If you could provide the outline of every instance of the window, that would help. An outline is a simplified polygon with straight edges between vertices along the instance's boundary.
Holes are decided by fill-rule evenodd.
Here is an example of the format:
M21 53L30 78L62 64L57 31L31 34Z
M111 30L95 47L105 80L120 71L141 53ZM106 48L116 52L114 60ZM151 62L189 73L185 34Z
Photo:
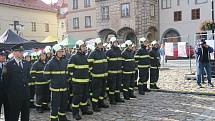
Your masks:
M175 11L174 14L174 21L181 21L182 19L182 12L180 11Z
M73 0L73 9L78 9L78 0Z
M85 27L87 28L91 27L91 16L85 16Z
M130 7L129 3L123 3L125 4L121 4L121 15L122 17L126 17L130 16Z
M61 28L64 28L64 22L61 22Z
M84 7L90 7L90 0L84 0Z
M171 8L171 0L162 0L162 9L167 9Z
M75 29L79 28L79 18L73 18L73 28Z
M102 18L103 20L108 19L109 19L109 6L105 6L103 7L102 8Z
M19 22L20 21L14 21L14 30L19 30L18 26L20 25Z
M150 7L150 11L151 13L150 12L151 17L154 17L155 15L155 5L151 4Z
M209 1L207 0L195 0L195 3L198 4L207 3Z
M49 32L49 24L47 23L45 23L45 32Z
M200 19L200 9L192 9L192 20Z
M31 22L32 26L32 31L35 32L36 32L36 22Z
M180 6L180 0L177 0L177 6Z

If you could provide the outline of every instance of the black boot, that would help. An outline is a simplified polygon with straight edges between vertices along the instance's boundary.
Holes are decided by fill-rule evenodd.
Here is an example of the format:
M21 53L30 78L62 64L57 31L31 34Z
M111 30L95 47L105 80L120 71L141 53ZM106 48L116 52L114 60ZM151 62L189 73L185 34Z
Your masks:
M83 115L92 115L93 113L93 112L89 110L87 106L85 106L81 108L82 114Z
M98 107L98 103L93 102L92 104L92 108L94 112L100 112L102 110Z
M115 93L115 96L116 100L115 98L116 102L124 103L125 101L120 97L120 93Z
M116 105L117 104L115 99L115 95L110 95L109 93L109 100L111 105Z
M128 91L124 91L123 94L125 100L130 100L129 93Z
M143 87L143 91L145 92L149 92L151 91L147 88L147 84L144 84Z
M68 120L66 116L59 116L59 121L71 121L69 120Z
M143 86L142 85L138 85L138 90L140 95L145 95L145 93L143 89Z
M49 104L44 104L46 105L42 105L42 109L45 111L50 111L50 109L48 105Z
M36 111L39 113L43 113L43 111L42 107L36 107Z
M160 89L155 83L154 85L154 89Z
M73 114L73 118L77 120L81 120L82 119L80 115L77 113L78 114Z
M105 105L104 100L99 100L99 108L108 108L110 106L106 104Z
M136 98L136 96L135 96L133 91L129 91L129 97L132 98Z

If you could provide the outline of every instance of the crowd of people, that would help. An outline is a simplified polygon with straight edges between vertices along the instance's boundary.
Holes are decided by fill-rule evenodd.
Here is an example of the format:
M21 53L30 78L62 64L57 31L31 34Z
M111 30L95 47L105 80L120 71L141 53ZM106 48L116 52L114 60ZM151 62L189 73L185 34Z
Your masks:
M83 115L91 115L95 112L99 112L104 108L108 108L109 106L107 102L111 105L116 105L119 103L125 103L126 101L137 97L134 93L134 87L137 86L139 95L143 95L151 89L159 89L157 82L159 78L160 58L159 45L156 40L150 43L144 37L139 39L139 48L130 40L125 41L124 46L119 46L119 42L116 37L111 37L109 41L110 48L106 47L100 38L95 38L95 50L88 50L84 41L80 40L76 42L75 47L72 51L66 50L62 46L57 44L52 47L48 46L43 49L38 50L32 54L25 53L22 44L15 45L11 49L11 53L7 59L7 54L3 51L0 52L0 97L0 107L3 103L5 121L18 121L21 115L21 121L29 121L29 112L30 108L36 108L37 113L42 113L50 110L50 115L49 117L51 121L69 121L66 116L66 111L72 111L74 119L79 120L81 119L80 110ZM150 85L147 85L150 78ZM93 106L91 111L89 107Z

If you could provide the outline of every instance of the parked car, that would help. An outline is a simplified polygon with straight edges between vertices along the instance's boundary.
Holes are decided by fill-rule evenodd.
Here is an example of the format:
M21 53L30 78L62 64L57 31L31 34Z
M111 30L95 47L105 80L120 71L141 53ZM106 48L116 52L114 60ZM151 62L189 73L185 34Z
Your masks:
M166 60L172 60L180 58L183 58L185 57L182 57L178 57L178 43L174 43L173 46L173 56L166 56ZM187 57L186 56L185 58L187 58L191 57L192 59L194 56L194 51L195 51L193 47L187 43L186 44L186 51Z

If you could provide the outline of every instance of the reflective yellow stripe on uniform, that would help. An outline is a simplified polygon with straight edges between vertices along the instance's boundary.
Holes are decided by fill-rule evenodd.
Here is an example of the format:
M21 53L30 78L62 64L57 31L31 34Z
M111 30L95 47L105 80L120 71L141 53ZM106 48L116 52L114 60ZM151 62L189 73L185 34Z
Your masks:
M109 91L110 96L111 95L114 95L116 93L114 92Z
M87 59L88 62L93 62L95 60L93 59Z
M79 108L79 103L78 105L72 104L72 107L75 108Z
M142 55L144 56L140 56L138 57L143 59L144 58L149 58L151 56L147 55Z
M49 82L35 82L36 85L40 85L49 84Z
M133 88L129 87L129 90L133 90Z
M108 58L108 61L118 61L118 58Z
M101 96L100 97L99 95L99 99L102 100L105 98Z
M29 86L31 86L35 85L35 82L32 82L28 83Z
M107 73L99 74L95 74L91 73L92 77L104 77L108 75Z
M59 112L58 111L58 115L63 116L65 116L67 114Z
M151 66L149 65L138 65L138 68L149 68Z
M156 59L154 57L150 56L150 59Z
M158 69L158 67L149 67L152 69Z
M98 100L94 98L92 98L92 102L98 102Z
M74 68L79 69L88 69L89 67L89 65L75 65Z
M96 60L92 63L98 64L107 62L107 59L102 59L100 60Z
M85 83L89 82L89 79L80 79L72 78L73 83L74 82Z
M122 90L127 92L129 90L126 89L124 89Z
M68 72L66 71L52 71L51 74L66 74Z
M127 72L123 71L123 74L131 74L135 73L135 71Z
M124 61L128 62L129 61L135 61L135 59L124 59Z
M86 106L87 104L87 102L82 103L84 102L80 102L81 107L82 106Z
M115 93L120 93L120 91L119 90L115 90Z
M50 88L51 91L56 92L62 92L67 91L67 88L60 88L58 89Z
M123 73L122 72L122 70L118 70L114 71L109 70L108 73L113 74Z
M44 74L51 74L51 71L44 71L43 75Z
M50 115L50 118L53 119L57 119L58 118L57 114L56 116Z
M72 68L76 65L72 64L69 64L68 63L67 68Z
M138 85L143 85L143 83L139 82L138 81Z
M35 73L36 73L36 70L32 70L31 69L30 74Z

